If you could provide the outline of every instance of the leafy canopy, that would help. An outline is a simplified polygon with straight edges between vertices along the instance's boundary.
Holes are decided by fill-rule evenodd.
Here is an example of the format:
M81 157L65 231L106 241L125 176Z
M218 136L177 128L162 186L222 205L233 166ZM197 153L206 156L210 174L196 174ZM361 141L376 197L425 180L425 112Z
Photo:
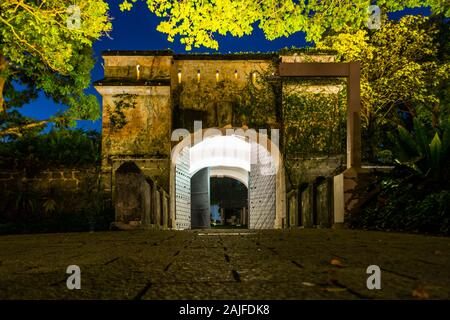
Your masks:
M450 72L450 64L448 59L443 59L439 54L443 44L438 41L439 31L438 25L426 17L418 16L406 16L397 21L390 21L383 24L380 30L374 33L365 30L349 31L329 36L317 44L318 49L329 49L337 51L337 59L341 61L360 61L362 66L361 77L362 114L366 123L377 117L380 121L387 118L391 118L396 106L403 104L412 115L416 113L415 107L419 104L426 104L430 106L443 103L439 90L448 80Z
M76 119L96 119L99 115L99 105L94 95L85 95L84 90L90 83L90 72L95 64L92 55L92 43L112 28L107 14L108 6L104 1L90 0L63 1L59 0L7 0L0 3L0 135L20 135L23 129L44 125L47 120L38 122L22 117L13 108L20 107L36 97L40 89L55 102L69 106L68 110L48 120L57 120L61 122L70 122ZM76 10L68 9L75 4Z
M393 129L406 118L418 117L428 123L432 122L434 127L439 126L439 118L448 114L449 92L448 82L450 73L450 62L446 53L448 44L440 39L448 37L448 26L439 19L416 16L406 16L397 21L390 21L383 23L381 29L374 32L366 30L352 30L328 36L317 44L318 49L329 49L336 50L338 61L361 61L361 114L363 126L363 135L366 142L365 147L369 153L369 158L373 159L386 139L386 132Z
M93 41L97 39L105 32L109 31L111 27L107 14L108 6L106 2L95 0L64 1L58 0L32 1L14 0L7 0L0 3L0 31L1 39L0 46L1 54L5 56L10 63L19 66L27 66L42 63L52 70L64 75L69 75L75 68L76 61L72 60L81 47L90 47ZM76 19L76 12L67 8L72 5L78 6L80 14L80 21L79 28L67 26L68 19Z
M219 49L218 41L214 38L214 34L225 35L229 34L240 37L251 34L256 26L263 31L267 39L271 40L301 31L306 32L306 41L318 41L329 31L340 32L346 28L359 29L365 25L369 16L368 7L372 1L368 0L318 0L300 1L286 0L282 1L274 0L183 0L146 0L149 10L164 20L158 25L157 30L168 35L168 40L172 42L176 36L180 36L180 42L186 46L186 50L203 46L208 48ZM434 13L450 16L450 5L446 4L445 0L380 0L376 3L385 12L398 11L408 7L412 8L429 6ZM138 0L123 0L119 7L123 11L129 11Z

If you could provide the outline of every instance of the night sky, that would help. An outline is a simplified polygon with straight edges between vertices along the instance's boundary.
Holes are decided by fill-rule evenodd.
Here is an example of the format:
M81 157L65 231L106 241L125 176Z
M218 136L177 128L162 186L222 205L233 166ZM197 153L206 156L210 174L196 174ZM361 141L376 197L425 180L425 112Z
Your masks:
M144 2L137 2L131 12L121 12L118 7L120 0L106 0L110 5L110 15L113 19L112 21L113 29L109 38L105 37L94 43L95 58L97 62L92 72L92 82L103 78L103 74L101 52L108 50L158 50L170 48L177 53L185 53L184 47L176 40L172 43L167 41L165 34L155 31L160 19L149 11ZM223 53L236 52L259 52L276 51L285 47L304 47L308 45L302 32L295 33L288 38L284 37L271 41L266 40L262 31L255 27L252 35L239 38L228 36L216 36L219 42L219 52ZM65 107L54 103L41 94L39 98L20 109L23 114L38 119L45 119ZM407 10L388 15L392 19L397 19L406 14L420 14L429 15L429 10L425 9ZM101 130L101 120L95 121L78 121L78 128ZM97 96L100 102L101 97L92 86L86 91ZM215 50L201 49L194 49L189 52L211 52Z

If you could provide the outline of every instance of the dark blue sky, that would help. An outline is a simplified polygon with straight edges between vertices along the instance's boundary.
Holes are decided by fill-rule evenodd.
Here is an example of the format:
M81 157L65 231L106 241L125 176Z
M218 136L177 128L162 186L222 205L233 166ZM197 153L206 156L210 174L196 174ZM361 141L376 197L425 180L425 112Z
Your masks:
M121 12L118 7L120 0L106 0L110 5L110 15L113 19L112 21L113 29L109 38L105 37L94 43L95 57L97 61L92 73L92 82L103 78L103 74L101 52L107 50L159 50L169 48L178 53L186 52L183 45L179 44L176 38L173 43L166 41L166 35L155 30L160 20L148 10L144 2L138 0L131 12ZM260 52L275 51L285 47L303 47L307 45L304 34L299 32L288 37L281 38L271 41L266 40L261 30L255 27L253 35L240 38L217 36L216 38L219 42L219 52L223 53L234 52ZM42 94L39 98L20 109L23 114L38 119L45 119L64 107L53 102ZM78 121L78 128L101 130L101 120L95 121ZM394 20L406 14L429 14L429 10L420 9L408 10L388 15ZM101 97L92 86L86 92L95 94L101 103ZM193 49L191 52L210 52L214 50L202 49Z

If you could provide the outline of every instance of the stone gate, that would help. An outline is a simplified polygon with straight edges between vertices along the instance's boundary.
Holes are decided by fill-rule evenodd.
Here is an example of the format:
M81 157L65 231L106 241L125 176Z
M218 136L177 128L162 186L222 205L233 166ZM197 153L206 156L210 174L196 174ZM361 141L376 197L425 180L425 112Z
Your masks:
M94 85L103 98L102 129L102 181L105 190L109 191L116 206L116 219L118 223L129 224L130 217L136 220L136 211L116 204L127 203L122 165L132 163L141 171L132 170L134 176L144 177L133 192L146 192L151 195L138 198L146 202L134 206L149 208L137 225L178 229L191 229L192 208L191 179L195 173L191 152L198 144L195 133L203 133L205 129L215 130L221 134L228 130L240 130L240 135L249 146L249 157L258 159L246 165L235 164L239 157L229 159L214 157L209 164L197 169L210 168L208 176L228 176L245 182L248 188L248 227L258 229L321 225L330 226L335 223L341 223L351 200L344 192L354 187L348 183L346 169L356 170L360 167L359 114L359 65L334 63L334 56L327 53L311 52L257 54L175 54L170 51L109 51L103 53L105 77ZM324 77L347 78L347 151L319 157L298 157L287 150L284 141L293 133L287 129L284 121L283 92L288 91L300 91L315 92L317 85L300 86L283 80L296 77ZM277 147L259 148L260 143L252 141L245 133L253 130ZM319 86L334 94L344 88L346 84L324 83ZM335 181L324 186L311 188L311 201L303 195L308 185L317 186L318 179ZM194 125L196 121L201 123L203 129L195 131ZM316 217L318 210L322 210L320 222ZM278 158L275 171L274 157ZM333 178L344 173L344 178ZM271 132L277 132L276 138Z

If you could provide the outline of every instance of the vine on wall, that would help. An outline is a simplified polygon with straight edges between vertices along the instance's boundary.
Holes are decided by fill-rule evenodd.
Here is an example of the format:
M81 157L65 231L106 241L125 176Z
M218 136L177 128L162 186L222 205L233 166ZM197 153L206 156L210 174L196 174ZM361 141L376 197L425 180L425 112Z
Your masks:
M206 123L202 127L222 127L230 124L234 127L246 127L256 129L266 129L277 128L281 129L280 146L287 156L293 158L327 156L332 155L345 154L346 138L346 112L347 106L345 81L338 79L316 79L312 80L300 79L284 80L280 80L273 76L271 70L277 70L275 66L266 70L254 70L248 75L245 83L226 80L222 80L216 83L207 85L190 82L186 82L177 86L173 93L175 110L179 110L180 124L186 125L194 116L198 120L205 119ZM192 115L188 116L187 111L191 111ZM255 77L251 76L255 72Z
M125 93L123 94L117 94L113 96L114 108L108 105L107 104L106 109L110 116L110 124L112 129L120 129L124 127L128 123L127 118L125 114L125 110L130 109L134 109L137 105L137 95Z
M204 113L204 116L197 115L198 118L205 118L206 122L203 127L222 127L226 125L231 125L235 127L245 126L256 129L277 127L275 100L275 95L271 86L265 79L265 73L258 71L253 71L258 74L254 79L247 75L248 80L244 84L228 79L219 81L213 84L195 83L193 82L178 84L172 92L174 108L174 116L177 121L176 126L183 125L188 129L193 125L187 122L189 117L182 120L184 110Z
M285 151L288 157L302 157L335 155L345 153L346 138L345 131L345 117L347 105L346 98L346 92L341 85L339 88L339 82L333 83L335 86L331 87L329 82L307 80L309 81L296 80L287 86L285 85L283 93L283 111L285 146ZM314 86L315 90L311 90L311 86ZM329 88L335 88L331 91Z

